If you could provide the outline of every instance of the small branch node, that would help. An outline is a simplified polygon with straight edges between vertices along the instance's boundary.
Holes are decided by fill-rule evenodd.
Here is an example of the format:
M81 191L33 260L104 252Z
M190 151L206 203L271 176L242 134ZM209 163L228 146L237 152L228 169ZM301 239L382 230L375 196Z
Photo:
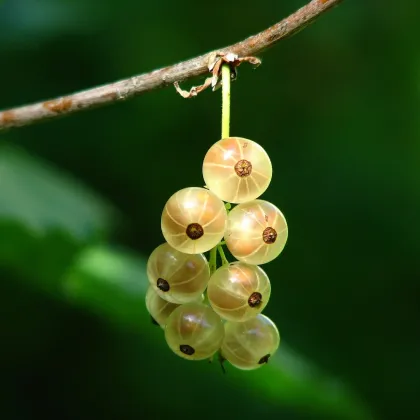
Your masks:
M221 52L219 51L214 53L210 56L208 69L213 73L212 82L212 87L213 91L219 89L221 85L220 74L221 67L223 63L228 63L231 68L231 75L232 81L236 80L237 76L237 68L240 64L244 62L248 62L252 64L257 67L261 64L261 60L259 58L250 56L240 57L238 55L231 52Z
M257 67L261 64L261 60L259 58L250 56L240 57L236 54L229 52L228 53L218 51L210 54L208 68L212 75L212 77L207 78L203 84L198 86L194 86L188 91L183 89L179 86L179 82L175 82L174 86L176 90L182 97L187 99L195 97L204 90L211 86L213 91L215 91L221 87L221 67L223 63L228 63L231 68L231 78L233 82L237 77L237 68L241 63L246 62L250 63L256 67Z

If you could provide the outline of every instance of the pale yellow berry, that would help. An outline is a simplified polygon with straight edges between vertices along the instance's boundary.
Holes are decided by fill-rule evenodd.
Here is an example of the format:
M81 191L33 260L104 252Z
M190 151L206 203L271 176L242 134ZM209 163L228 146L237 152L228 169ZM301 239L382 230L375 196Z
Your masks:
M200 360L209 358L219 349L222 343L224 335L224 329L222 320L210 307L200 303L190 303L177 307L169 317L165 329L165 337L168 344L172 351L181 357L191 360Z
M147 273L150 284L161 298L170 302L180 304L199 300L206 287L210 276L210 270L207 260L203 254L185 254L171 247L168 243L164 243L156 248L151 254L148 260L147 267Z
M165 206L162 214L161 223L162 232L165 239L172 247L182 252L190 254L196 254L208 251L219 243L222 238L226 228L227 216L226 210L223 202L212 192L205 188L193 187L180 190L169 198Z
M238 137L229 137L221 140L216 143L208 150L203 163L203 174L204 180L208 188L216 194L222 200L232 203L241 203L253 200L262 195L267 189L272 177L272 166L268 155L264 149L254 141Z
M149 286L146 296L146 307L149 313L154 320L163 328L165 327L167 319L169 316L179 305L167 301L161 298L156 292L153 287L154 286Z
M271 287L269 279L265 272L260 267L240 262L236 262L223 266L216 270L209 280L207 291L209 302L216 313L226 320L233 321L242 322L254 317L263 311L269 300L271 292Z
M244 322L233 322L229 321L225 323L225 335L221 349L222 356L234 366L240 369L247 370L251 370L256 369L267 363L269 359L277 350L280 344L280 336L276 325L266 316L260 314Z
M230 211L228 218L228 225L224 237L229 250L235 258L245 263L258 265L269 262L276 258L283 250L287 240L288 234L288 227L284 216L278 208L269 202L262 200L256 200L246 203L240 204Z

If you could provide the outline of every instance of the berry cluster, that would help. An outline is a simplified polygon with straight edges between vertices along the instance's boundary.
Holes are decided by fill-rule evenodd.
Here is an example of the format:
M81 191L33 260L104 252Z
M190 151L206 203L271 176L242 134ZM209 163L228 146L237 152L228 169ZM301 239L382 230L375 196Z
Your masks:
M272 261L281 253L287 240L288 230L286 221L281 211L271 203L257 198L266 191L271 180L272 170L270 159L264 149L253 141L237 137L228 137L217 142L208 151L203 162L203 176L207 188L190 187L180 190L169 198L162 213L161 228L166 242L155 249L149 257L147 271L150 286L146 298L146 306L153 319L165 330L165 337L169 347L178 355L189 360L200 360L210 358L218 351L222 360L226 360L239 369L251 370L262 366L277 349L280 343L280 337L276 325L261 313L270 299L271 285L268 276L258 265ZM224 254L223 244L238 261L229 264ZM218 268L216 264L217 252L221 255L223 265ZM209 262L202 254L210 250ZM237 204L231 211L231 204Z

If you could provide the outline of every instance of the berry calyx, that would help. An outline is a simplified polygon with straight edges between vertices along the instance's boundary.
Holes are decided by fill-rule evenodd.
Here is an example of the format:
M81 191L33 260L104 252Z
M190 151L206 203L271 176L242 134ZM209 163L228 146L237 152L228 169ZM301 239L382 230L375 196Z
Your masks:
M236 174L240 177L245 177L251 175L252 169L252 165L250 161L243 159L236 163L234 167Z
M265 244L272 244L276 241L277 237L277 233L275 229L271 227L266 227L268 228L265 228L262 234L262 238Z
M261 293L257 292L253 292L248 299L248 305L252 308L258 307L260 306L262 301L262 297Z
M198 239L202 237L204 233L204 229L203 228L200 224L196 223L192 223L188 225L186 229L186 234L190 239L194 240Z
M268 363L268 361L271 356L272 355L268 354L264 356L258 361L259 366L260 365Z
M163 292L168 292L170 290L170 286L168 282L165 280L161 278L158 278L157 283L156 281L157 288Z
M183 344L185 345L180 345L179 348L182 353L188 356L192 356L195 352L195 351L191 346L187 345Z

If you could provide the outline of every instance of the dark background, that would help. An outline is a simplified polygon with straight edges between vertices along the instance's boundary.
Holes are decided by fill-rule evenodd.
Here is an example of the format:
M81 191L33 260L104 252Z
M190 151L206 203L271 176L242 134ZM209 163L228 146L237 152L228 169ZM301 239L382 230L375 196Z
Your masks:
M205 152L220 137L220 92L207 91L190 100L184 100L171 88L150 93L127 102L0 134L0 418L9 420L46 419L231 418L334 419L358 420L416 418L420 374L419 351L420 210L419 127L420 70L418 8L415 0L391 8L385 1L346 1L297 35L278 44L263 55L263 65L256 70L244 63L232 88L232 134L257 141L268 151L274 167L273 181L263 197L283 210L289 225L289 241L281 257L264 267L274 287L266 313L277 323L283 342L272 363L255 372L242 372L229 367L225 376L216 364L186 362L170 352L159 329L151 325L144 306L146 258L163 240L160 230L160 214L167 198L182 187L203 185L201 166ZM190 0L145 2L140 0L5 0L0 6L0 109L57 96L145 72L236 42L273 24L304 4L304 0L216 1L200 3Z

